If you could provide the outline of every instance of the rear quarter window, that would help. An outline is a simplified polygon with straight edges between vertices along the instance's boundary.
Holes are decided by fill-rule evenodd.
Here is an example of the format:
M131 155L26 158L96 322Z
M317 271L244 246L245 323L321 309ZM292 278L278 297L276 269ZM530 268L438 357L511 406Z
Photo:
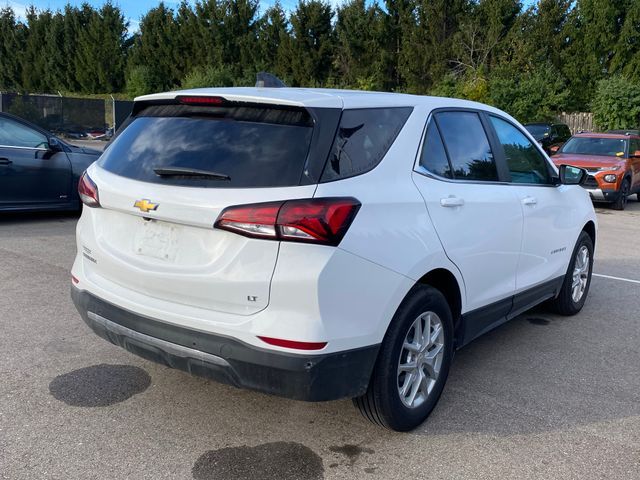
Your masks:
M329 158L324 170L321 181L327 182L351 177L365 173L376 167L384 157L406 122L413 109L412 107L394 107L392 108L377 108L345 110L342 115Z

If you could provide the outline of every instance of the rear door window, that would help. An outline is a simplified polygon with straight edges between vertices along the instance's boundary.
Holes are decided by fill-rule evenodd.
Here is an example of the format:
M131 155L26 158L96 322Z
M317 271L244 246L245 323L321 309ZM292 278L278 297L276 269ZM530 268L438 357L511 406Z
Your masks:
M322 181L326 182L351 177L365 173L376 167L384 157L398 135L412 111L413 107L395 107L391 108L374 108L345 110L342 115L339 128L326 166L322 176Z
M102 168L121 176L146 182L188 186L204 186L212 188L278 187L299 185L308 153L314 127L311 115L304 109L286 108L234 106L224 107L199 107L180 105L159 105L151 106L139 113L117 137L105 152L100 161ZM186 168L218 173L229 178L224 180L201 177L159 176L155 169Z
M444 111L435 115L449 158L453 172L453 178L461 180L494 181L498 180L497 168L487 136L479 116L476 112L458 111Z

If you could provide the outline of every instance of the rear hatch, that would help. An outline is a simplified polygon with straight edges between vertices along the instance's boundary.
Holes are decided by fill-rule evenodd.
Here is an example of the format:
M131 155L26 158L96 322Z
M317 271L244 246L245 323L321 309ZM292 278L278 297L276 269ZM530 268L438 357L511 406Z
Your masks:
M227 101L219 97L187 97L137 104L128 125L115 139L89 173L98 188L100 207L90 210L94 238L81 238L85 272L89 279L99 284L113 283L147 296L187 306L243 315L254 314L268 305L270 283L277 259L279 242L252 238L213 228L213 224L223 210L229 206L313 197L319 175L331 144L328 132L335 132L340 109L306 109L302 107ZM318 126L320 120L333 125Z

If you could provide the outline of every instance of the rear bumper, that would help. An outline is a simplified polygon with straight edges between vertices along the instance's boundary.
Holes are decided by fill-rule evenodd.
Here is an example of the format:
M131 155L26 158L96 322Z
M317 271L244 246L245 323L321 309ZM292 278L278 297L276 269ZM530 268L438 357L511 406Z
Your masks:
M271 351L255 347L231 338L179 327L134 313L107 302L85 291L72 287L71 296L82 318L95 333L108 341L144 358L178 369L223 383L298 400L311 401L323 401L360 396L366 391L377 355L379 345L326 354L302 355Z

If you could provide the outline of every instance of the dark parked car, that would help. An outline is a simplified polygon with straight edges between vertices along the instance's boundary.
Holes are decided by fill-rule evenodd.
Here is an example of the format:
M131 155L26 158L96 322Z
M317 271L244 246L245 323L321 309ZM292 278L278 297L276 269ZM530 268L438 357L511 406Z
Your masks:
M540 143L545 151L550 154L556 151L572 136L569 128L567 125L559 123L532 123L524 125L538 143Z
M53 210L70 210L79 209L81 204L77 192L77 186L79 178L86 168L100 156L101 152L97 150L70 145L48 132L24 120L10 114L0 113L0 211Z

